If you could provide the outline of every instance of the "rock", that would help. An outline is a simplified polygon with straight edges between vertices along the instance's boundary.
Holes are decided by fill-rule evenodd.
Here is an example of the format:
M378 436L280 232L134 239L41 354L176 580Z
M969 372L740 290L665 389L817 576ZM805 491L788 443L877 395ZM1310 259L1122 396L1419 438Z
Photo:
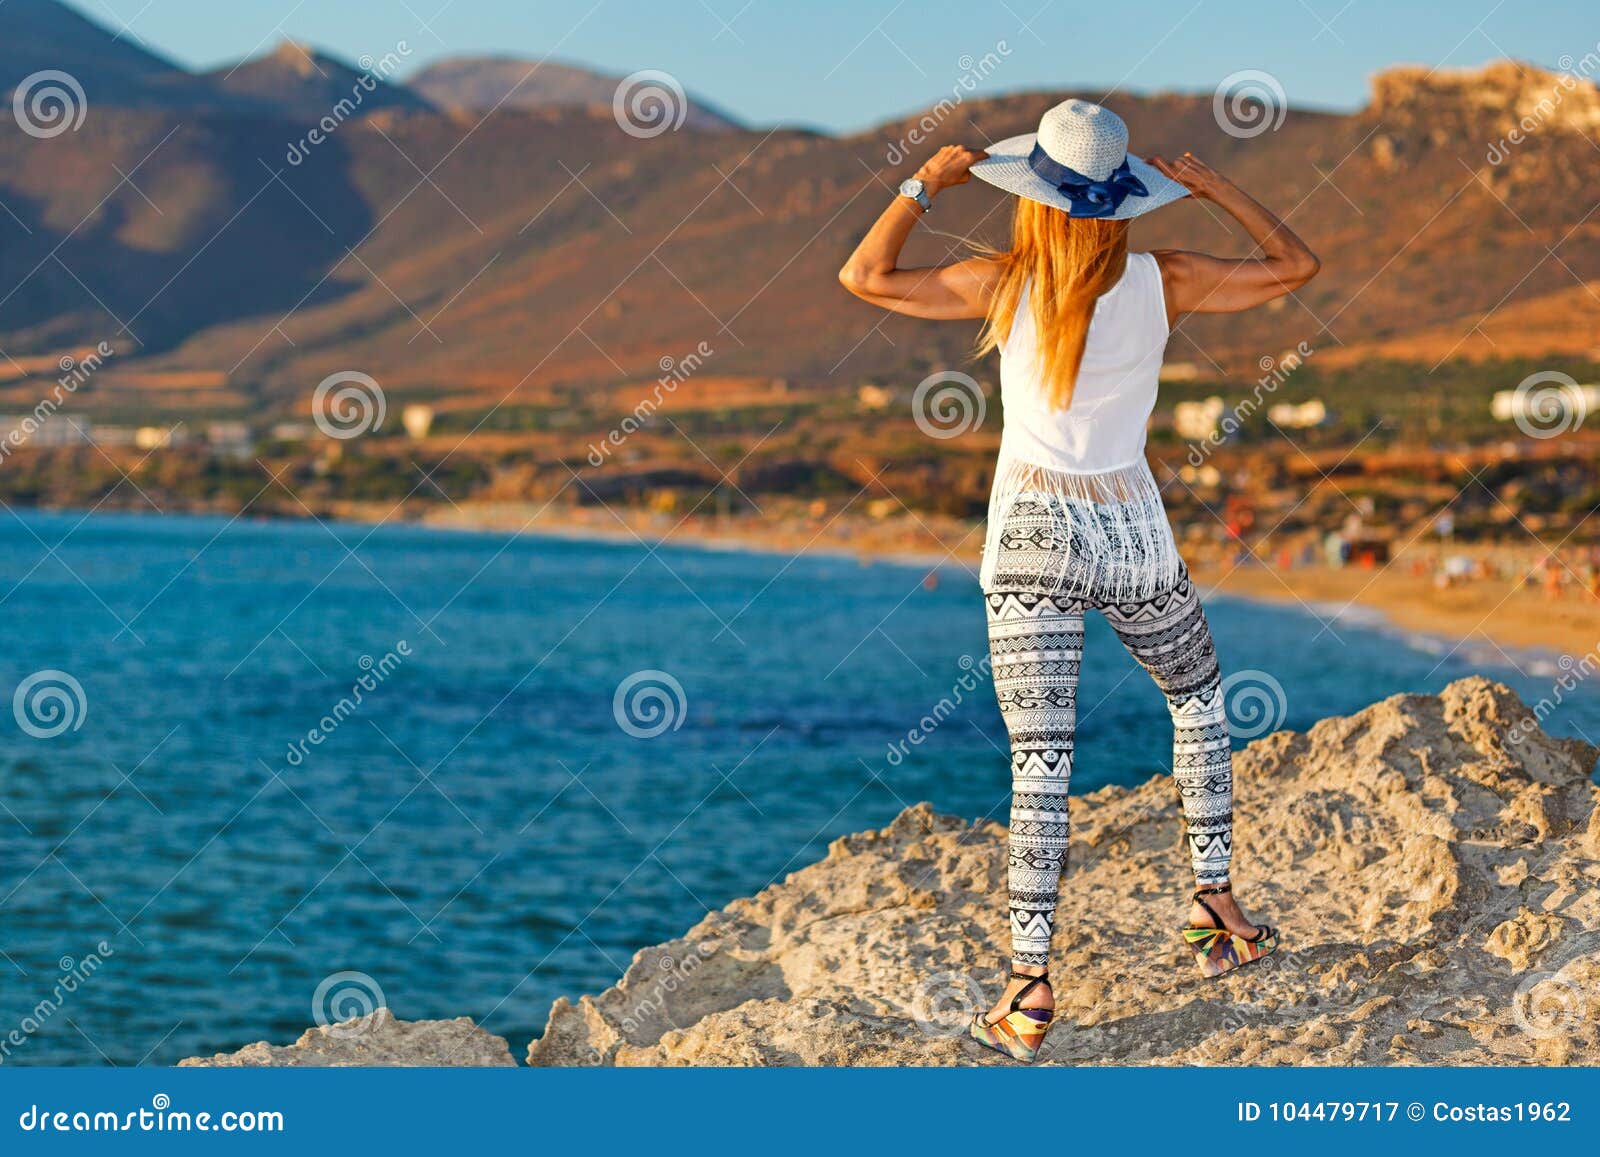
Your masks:
M508 1067L515 1065L506 1040L477 1027L470 1018L413 1022L398 1021L386 1007L367 1016L335 1025L310 1028L293 1044L282 1048L259 1041L231 1054L218 1054L210 1058L191 1058L179 1062L180 1067L279 1067L430 1066Z
M1582 992L1600 966L1600 866L1592 861L1600 791L1590 779L1598 749L1527 726L1528 710L1507 687L1469 677L1436 696L1402 695L1300 733L1277 732L1239 753L1236 873L1248 911L1281 927L1284 950L1225 984L1203 980L1177 941L1190 881L1176 837L1178 804L1165 776L1130 789L1105 789L1074 800L1072 867L1063 894L1092 905L1093 925L1083 927L1069 899L1060 914L1054 970L1061 1018L1039 1063L1204 1064L1469 1064L1600 1063L1600 1041L1590 1025L1554 1038L1540 1028L1552 1015L1550 993ZM884 829L837 839L825 859L707 917L678 940L639 952L617 986L574 1003L558 1000L527 1058L531 1065L929 1065L1009 1063L966 1040L965 1022L997 992L1007 951L1004 828L941 816L924 803L906 810Z
M1040 1064L1600 1064L1600 950L1600 789L1591 778L1599 748L1546 736L1511 690L1477 676L1456 682L1438 696L1398 695L1350 716L1264 737L1237 755L1236 877L1248 912L1281 928L1281 952L1221 983L1202 978L1176 936L1191 888L1170 778L1093 792L1073 801L1073 852L1053 961L1061 1020L1047 1041ZM836 839L825 859L707 917L681 937L638 953L619 983L598 995L554 1002L544 1033L528 1047L530 1065L934 1065L1011 1063L966 1039L965 1023L997 993L1008 951L1003 827L944 816L919 803L881 830ZM191 1065L510 1064L506 1042L463 1020L402 1024L381 1009L374 1024L313 1029L287 1049L260 1044Z
M1382 171L1391 172L1399 168L1403 147L1397 138L1384 133L1375 133L1369 147L1370 154L1376 166Z
M1536 958L1557 941L1563 931L1564 921L1548 913L1535 913L1524 907L1516 917L1497 926L1490 934L1484 946L1485 950L1508 961L1520 973L1530 968Z
M1443 69L1420 66L1398 66L1378 73L1372 80L1372 100L1365 114L1383 125L1384 147L1391 157L1398 153L1397 140L1423 140L1438 146L1453 140L1449 128L1474 128L1500 135L1517 128L1530 137L1546 129L1592 136L1600 127L1600 92L1591 81L1572 72L1555 72L1511 60L1499 60L1475 69Z

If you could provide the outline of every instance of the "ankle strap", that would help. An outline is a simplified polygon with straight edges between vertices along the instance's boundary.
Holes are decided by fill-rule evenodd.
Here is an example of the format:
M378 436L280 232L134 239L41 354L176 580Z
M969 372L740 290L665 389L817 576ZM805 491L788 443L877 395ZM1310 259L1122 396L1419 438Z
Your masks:
M1226 927L1225 922L1218 914L1205 900L1204 896L1226 894L1231 892L1231 883L1197 889L1193 895L1193 902L1199 905L1211 917L1213 928L1220 929Z
M1010 973L1010 979L1024 979L1029 982L1023 985L1013 998L1010 1004L1010 1012L1015 1013L1021 1011L1021 1002L1038 984L1043 983L1049 986L1048 972L1037 975L1026 974L1018 972L1013 968Z

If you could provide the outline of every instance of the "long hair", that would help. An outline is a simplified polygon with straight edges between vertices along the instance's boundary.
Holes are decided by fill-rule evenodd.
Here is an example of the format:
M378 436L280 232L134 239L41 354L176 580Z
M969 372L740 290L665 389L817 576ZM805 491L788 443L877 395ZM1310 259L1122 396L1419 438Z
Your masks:
M1100 296L1115 286L1125 272L1127 257L1127 221L1073 217L1061 209L1018 196L1015 208L1011 249L991 255L1001 270L977 347L979 356L1000 347L1011 331L1025 288L1038 341L1045 388L1054 409L1070 407L1094 306Z

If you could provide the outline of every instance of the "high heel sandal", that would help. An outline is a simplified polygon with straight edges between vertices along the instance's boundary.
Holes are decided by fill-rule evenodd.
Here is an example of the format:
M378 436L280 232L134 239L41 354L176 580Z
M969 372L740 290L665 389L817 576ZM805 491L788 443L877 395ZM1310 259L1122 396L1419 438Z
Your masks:
M1241 966L1255 962L1276 951L1279 945L1276 931L1267 925L1258 925L1255 936L1249 937L1231 932L1203 896L1231 893L1231 883L1197 890L1192 897L1210 916L1213 922L1211 927L1188 924L1181 931L1186 946L1193 952L1203 974L1209 977L1216 977Z
M1054 1009L1022 1009L1020 1005L1025 996L1039 983L1049 984L1048 972L1037 976L1018 972L1013 969L1007 979L1024 979L1028 981L1011 1000L1009 1013L992 1022L985 1020L982 1012L975 1013L970 1028L971 1035L978 1043L1024 1063L1033 1063L1055 1018Z

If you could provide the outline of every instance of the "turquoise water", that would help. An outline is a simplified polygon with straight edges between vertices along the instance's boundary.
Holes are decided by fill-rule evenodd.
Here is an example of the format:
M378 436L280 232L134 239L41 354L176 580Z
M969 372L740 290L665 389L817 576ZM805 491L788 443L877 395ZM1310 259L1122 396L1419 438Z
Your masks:
M829 558L705 552L424 531L157 517L0 514L0 591L6 626L0 831L0 1059L9 1064L165 1063L266 1038L287 1044L322 1013L365 1010L342 1001L347 972L365 974L402 1019L471 1015L521 1049L541 1029L552 999L607 987L639 947L675 936L705 913L819 857L834 836L880 824L919 799L958 815L1005 815L1004 735L983 671L982 609L968 577L950 572L931 590L918 569ZM1550 675L1435 654L1366 625L1324 625L1306 612L1215 598L1209 608L1225 669L1265 668L1282 688L1282 725L1298 728L1400 690L1434 690L1473 669L1487 670L1535 700L1549 691ZM1090 621L1076 787L1132 782L1164 769L1170 733L1162 701L1096 617ZM1590 696L1564 706L1551 729L1600 736L1600 701ZM624 730L614 709L619 684L647 671L640 696Z

